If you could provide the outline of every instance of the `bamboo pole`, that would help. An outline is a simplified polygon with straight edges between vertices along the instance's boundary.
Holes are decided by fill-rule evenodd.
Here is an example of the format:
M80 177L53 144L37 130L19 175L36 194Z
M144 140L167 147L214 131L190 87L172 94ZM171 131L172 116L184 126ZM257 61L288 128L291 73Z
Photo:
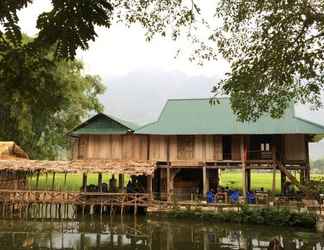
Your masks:
M57 173L53 172L53 174L52 185L51 190L54 191L55 177L55 174Z

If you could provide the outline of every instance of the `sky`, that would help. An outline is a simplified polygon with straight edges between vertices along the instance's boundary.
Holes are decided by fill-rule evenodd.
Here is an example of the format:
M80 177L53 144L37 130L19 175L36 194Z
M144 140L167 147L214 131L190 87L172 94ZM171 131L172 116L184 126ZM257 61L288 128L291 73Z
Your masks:
M189 42L185 40L177 42L163 38L155 38L150 42L146 42L144 37L145 31L139 26L127 28L121 24L114 24L110 29L102 28L96 28L98 36L96 40L90 43L90 48L85 51L78 50L77 58L83 60L85 67L85 73L99 75L107 88L106 92L100 99L105 108L105 112L142 124L156 120L165 102L170 98L190 98L209 97L211 88L217 80L220 80L229 69L229 64L223 59L207 62L202 66L189 62L188 57L191 51ZM23 32L31 36L37 35L36 21L39 14L51 8L49 0L34 0L33 4L19 13L19 24ZM296 109L297 115L324 125L324 110L316 111L310 111L308 107L299 105ZM311 158L315 159L324 155L324 142L310 145ZM178 49L182 50L184 54L175 58Z

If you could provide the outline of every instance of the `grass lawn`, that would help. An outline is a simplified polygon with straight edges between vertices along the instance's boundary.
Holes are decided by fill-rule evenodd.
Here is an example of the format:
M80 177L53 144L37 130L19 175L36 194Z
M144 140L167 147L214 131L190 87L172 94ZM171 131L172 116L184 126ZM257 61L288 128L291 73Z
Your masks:
M251 186L252 190L259 189L262 187L267 191L271 191L272 189L272 184L273 174L274 173L270 172L251 171ZM220 180L220 184L225 187L227 186L231 189L241 189L242 187L242 173L239 171L235 171L231 170L233 171L221 171ZM276 192L280 192L281 178L281 177L280 173L276 173Z
M82 184L82 174L67 174L66 184L64 186L65 175L60 173L56 173L55 178L54 186L55 190L79 191ZM272 189L272 180L273 176L272 172L262 171L251 171L251 186L252 190L259 189L262 187L266 190L271 191ZM225 187L227 186L232 189L242 189L242 176L240 171L234 170L229 170L225 171L220 171L220 184ZM39 179L39 189L45 190L47 189L51 189L53 178L53 174L48 174L47 179L45 175L41 175ZM87 184L98 184L98 174L88 174ZM276 175L276 192L279 193L280 191L281 176L279 172ZM29 177L29 185L35 189L36 183L36 176ZM108 183L111 175L107 174L103 174L103 182ZM313 178L319 178L324 177L324 175L315 174L310 177ZM129 177L125 175L125 185L127 184ZM117 186L118 184L118 176L114 176L117 180ZM297 174L297 179L299 178Z
M65 181L65 174L61 173L56 173L55 175L54 188L56 190L75 191L79 191L82 185L82 178L83 178L82 174L67 174L66 179L66 184ZM53 173L49 173L46 178L45 174L40 176L39 179L39 183L38 185L41 190L51 189L53 180ZM88 174L87 180L87 184L93 184L97 185L98 183L98 174ZM36 184L36 177L34 174L33 178L29 177L29 185L33 188L35 188ZM111 174L104 174L102 175L103 179L102 182L105 183L109 183L109 179L111 178ZM128 176L125 176L125 180L124 181L126 185L128 181ZM114 175L117 180L117 186L118 184L118 175Z

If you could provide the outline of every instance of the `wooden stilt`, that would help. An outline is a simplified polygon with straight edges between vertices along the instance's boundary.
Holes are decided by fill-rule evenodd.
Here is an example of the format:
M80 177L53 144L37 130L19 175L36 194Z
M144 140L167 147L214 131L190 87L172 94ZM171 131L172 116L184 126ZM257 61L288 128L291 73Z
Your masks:
M310 168L309 151L309 138L305 136L305 145L306 161L306 167L304 176L304 180L307 184L310 180Z
M300 182L302 185L305 184L305 170L300 170Z
M276 188L276 165L274 165L273 168L273 173L272 188L272 192L273 198L275 196Z
M85 192L87 192L87 174L85 173L83 173L83 181L82 184L84 193Z
M170 190L170 170L169 165L166 169L166 185L167 197L167 201L169 202L171 201Z
M242 170L242 190L244 199L246 199L247 186L246 177L246 166L247 150L247 146L245 140L245 136L242 135L241 137L240 150L241 154Z
M102 192L102 173L99 173L98 176L98 188L99 192Z
M119 174L118 178L119 178L118 182L119 186L119 190L120 192L124 192L124 174Z
M152 196L153 192L152 187L152 177L153 176L149 175L145 178L147 178L147 193L150 194L150 199L154 198Z
M250 193L251 189L251 169L247 169L246 171L246 175L247 181L246 179L247 185L247 191L249 191Z
M203 172L202 177L203 175L203 197L206 197L208 191L207 182L207 171L206 166L203 166L202 170Z

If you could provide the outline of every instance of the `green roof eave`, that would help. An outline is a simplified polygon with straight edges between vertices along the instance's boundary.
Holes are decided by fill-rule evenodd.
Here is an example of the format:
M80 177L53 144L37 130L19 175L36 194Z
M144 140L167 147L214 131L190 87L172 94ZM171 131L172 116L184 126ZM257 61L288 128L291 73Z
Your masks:
M123 120L111 115L107 115L102 113L98 113L69 132L68 135L72 136L87 135L99 135L122 134L126 134L134 131L139 126L133 123Z
M221 98L220 103L210 107L209 99L172 99L167 102L162 111L160 116L157 121L145 125L134 132L137 134L176 135L205 134L324 134L324 126L317 124L295 116L293 105L286 111L282 118L276 119L271 118L269 115L265 115L255 122L241 122L237 121L236 117L231 108L229 98Z

